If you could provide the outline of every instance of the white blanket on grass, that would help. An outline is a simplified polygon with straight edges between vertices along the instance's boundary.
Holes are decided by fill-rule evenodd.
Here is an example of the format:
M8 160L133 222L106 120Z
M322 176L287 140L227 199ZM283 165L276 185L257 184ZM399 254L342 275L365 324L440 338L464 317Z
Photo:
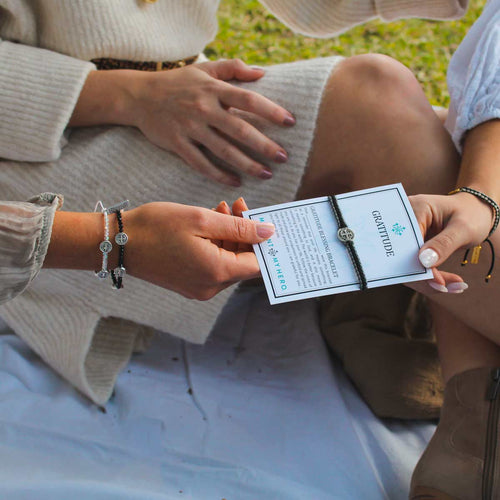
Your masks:
M315 302L305 301L270 307L262 288L247 288L236 292L221 316L205 346L191 345L171 336L158 334L147 353L135 357L119 378L114 396L103 412L56 375L16 337L4 329L0 343L0 498L12 500L114 500L165 500L176 499L205 500L347 500L406 499L411 472L435 426L429 423L382 421L373 416L341 370L331 359L317 327Z

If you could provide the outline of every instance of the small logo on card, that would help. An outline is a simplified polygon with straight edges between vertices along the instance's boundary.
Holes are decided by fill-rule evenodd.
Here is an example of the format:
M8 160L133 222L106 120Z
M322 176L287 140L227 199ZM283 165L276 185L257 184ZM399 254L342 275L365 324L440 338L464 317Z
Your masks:
M396 223L392 226L392 230L396 235L401 236L406 228L398 223Z
M273 248L272 248L268 250L268 254L274 257L275 257L278 252L279 251Z

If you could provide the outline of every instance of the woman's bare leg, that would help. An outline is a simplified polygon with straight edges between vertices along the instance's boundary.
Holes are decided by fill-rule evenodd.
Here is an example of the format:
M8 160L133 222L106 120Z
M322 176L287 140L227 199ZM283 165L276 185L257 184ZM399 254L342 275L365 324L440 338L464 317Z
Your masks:
M310 158L310 164L299 193L299 197L309 197L360 189L395 182L402 182L408 194L427 193L443 194L454 188L460 159L441 121L429 104L420 86L410 71L392 58L378 55L365 55L346 59L333 72L326 88L319 114L315 140ZM429 288L429 296L434 303L433 312L446 378L473 365L483 366L500 363L500 352L496 345L500 345L500 279L493 278L489 284L483 283L489 259L488 251L484 249L481 264L460 268L461 254L450 257L447 268L463 276L471 288L461 295L433 293ZM500 230L491 239L500 253Z

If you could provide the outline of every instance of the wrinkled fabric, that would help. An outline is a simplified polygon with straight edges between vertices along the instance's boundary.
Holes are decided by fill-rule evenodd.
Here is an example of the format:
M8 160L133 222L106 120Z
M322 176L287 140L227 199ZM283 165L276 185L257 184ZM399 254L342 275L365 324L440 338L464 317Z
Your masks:
M44 193L32 199L28 202L12 202L0 201L0 304L9 301L22 292L28 286L38 273L44 261L50 239L53 220L55 211L62 206L62 198L54 194Z
M469 130L487 121L494 119L500 119L500 0L489 0L481 15L472 27L453 56L450 63L447 76L450 95L450 104L449 113L446 125L451 134L456 147L461 151L464 134Z

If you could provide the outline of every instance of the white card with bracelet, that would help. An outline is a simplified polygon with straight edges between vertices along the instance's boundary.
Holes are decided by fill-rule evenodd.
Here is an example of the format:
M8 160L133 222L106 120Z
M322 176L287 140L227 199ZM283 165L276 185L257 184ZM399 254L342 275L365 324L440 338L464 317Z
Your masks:
M335 199L328 197L321 197L254 209L244 212L243 217L259 222L269 222L275 225L276 231L272 237L254 247L271 305L275 304L326 295L415 281L433 279L432 271L423 267L418 258L418 251L424 242L415 215L401 183L336 195Z

